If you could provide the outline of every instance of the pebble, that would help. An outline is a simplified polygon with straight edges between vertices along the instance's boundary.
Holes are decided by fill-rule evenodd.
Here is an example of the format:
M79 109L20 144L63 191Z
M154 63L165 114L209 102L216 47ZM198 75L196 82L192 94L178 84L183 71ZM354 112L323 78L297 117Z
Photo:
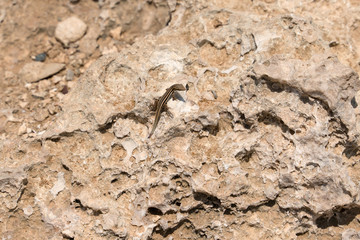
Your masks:
M66 84L60 92L65 95L66 94L68 93L68 88Z
M57 39L66 46L68 46L70 42L71 43L81 39L86 32L87 28L87 26L82 20L75 16L68 18L58 24L55 31L55 35L56 39Z
M46 60L46 53L41 53L37 55L32 57L32 58L34 61L43 62Z
M65 64L57 63L46 63L36 62L32 62L24 65L24 66L20 71L20 76L26 80L28 82L36 82L43 79L47 78L57 73L65 68Z
M68 69L66 73L66 75L65 79L68 81L72 81L74 77L74 72L70 69Z

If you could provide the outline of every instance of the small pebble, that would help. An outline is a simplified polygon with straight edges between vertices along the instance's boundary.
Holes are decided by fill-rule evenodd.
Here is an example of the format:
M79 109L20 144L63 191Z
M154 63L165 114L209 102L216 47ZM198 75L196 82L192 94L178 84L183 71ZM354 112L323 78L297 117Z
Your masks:
M61 93L65 95L66 94L68 93L68 87L65 85L61 91Z
M66 74L66 78L64 78L68 81L72 81L74 77L74 72L70 69L68 69Z
M40 54L39 54L35 56L32 57L32 58L34 61L43 62L46 60L46 53L42 53Z

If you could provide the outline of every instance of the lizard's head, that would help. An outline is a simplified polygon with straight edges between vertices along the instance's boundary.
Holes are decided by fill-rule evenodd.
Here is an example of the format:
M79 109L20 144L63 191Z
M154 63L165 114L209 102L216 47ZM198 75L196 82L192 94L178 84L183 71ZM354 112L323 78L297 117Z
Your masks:
M183 91L188 90L181 84L176 84L174 85L173 86L174 90L181 91Z

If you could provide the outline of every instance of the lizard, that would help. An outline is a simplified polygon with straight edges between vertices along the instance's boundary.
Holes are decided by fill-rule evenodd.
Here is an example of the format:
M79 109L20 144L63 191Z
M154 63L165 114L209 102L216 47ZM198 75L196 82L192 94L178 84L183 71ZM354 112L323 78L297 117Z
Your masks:
M164 94L160 99L158 102L153 127L148 137L149 138L152 136L155 130L160 119L161 112L163 108L169 100L175 91L183 91L187 90L188 86L186 84L186 88L181 84L175 84L168 88Z

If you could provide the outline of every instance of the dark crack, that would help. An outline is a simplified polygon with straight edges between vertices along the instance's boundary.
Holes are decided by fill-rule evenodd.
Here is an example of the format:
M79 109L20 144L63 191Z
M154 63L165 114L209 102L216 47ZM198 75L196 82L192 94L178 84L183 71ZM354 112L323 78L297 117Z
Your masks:
M75 199L73 202L75 206L75 208L78 208L85 212L87 212L87 210L91 210L92 215L95 216L99 216L99 215L104 213L103 211L99 209L95 209L85 206L82 204L80 199Z
M203 202L205 205L209 205L213 208L219 208L221 207L221 203L220 199L219 199L215 196L210 195L210 194L199 192L195 192L194 194L194 198L195 200Z
M357 144L356 141L348 141L350 142L346 142L344 145L345 148L343 152L347 158L350 158L359 154L360 154L360 148Z
M107 120L104 124L100 124L97 130L102 133L104 133L109 129L113 127L113 126L116 122L116 120L121 119L130 119L138 123L144 124L148 122L148 118L141 117L137 115L133 112L130 112L126 114L117 114L110 117Z
M257 117L258 117L258 122L261 122L267 125L272 125L279 126L281 129L283 133L289 132L292 135L296 132L283 122L283 120L275 114L270 112L264 111L260 113L259 113Z
M315 219L315 223L318 228L325 229L329 227L337 227L341 225L347 225L351 223L356 217L356 216L360 214L360 206L354 205L349 205L347 206L339 206L323 214Z
M195 227L190 220L186 219L182 219L182 220L178 222L175 226L167 228L168 229L163 229L161 225L158 225L154 228L152 233L150 237L147 238L150 240L151 238L152 240L151 236L155 234L156 233L160 234L162 237L166 237L173 233L185 224L188 225L185 227L190 228L192 228L197 235L198 235L198 231L197 233Z
M315 95L321 95L321 93L315 94L316 92L309 93L290 85L289 84L281 83L276 79L274 79L266 75L263 75L258 78L255 76L249 76L253 79L254 79L256 86L258 81L264 81L270 91L276 92L280 92L285 91L290 93L291 92L297 94L302 102L307 103L313 105L314 103L318 103L321 107L327 111L328 115L334 119L334 120L340 124L341 129L340 131L346 135L347 139L349 138L348 134L348 130L344 123L342 121L340 117L335 115L333 111L330 107L327 102L319 98L314 96Z
M163 214L163 212L159 209L155 207L149 207L147 211L150 215L157 215L162 216Z

